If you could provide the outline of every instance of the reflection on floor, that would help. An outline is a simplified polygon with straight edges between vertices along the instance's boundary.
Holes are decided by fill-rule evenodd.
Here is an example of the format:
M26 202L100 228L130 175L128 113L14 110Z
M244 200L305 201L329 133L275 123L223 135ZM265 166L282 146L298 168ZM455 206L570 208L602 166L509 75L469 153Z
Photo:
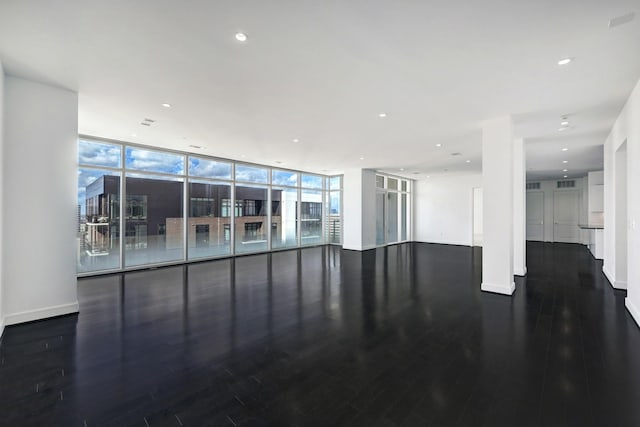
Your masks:
M624 308L624 292L614 291L602 277L601 264L581 245L530 243L528 247L528 277L517 279L513 298L480 292L481 249L429 244L406 244L359 253L332 247L317 247L79 280L80 314L6 328L0 351L0 422L9 425L308 425L551 426L577 425L640 426L640 332Z

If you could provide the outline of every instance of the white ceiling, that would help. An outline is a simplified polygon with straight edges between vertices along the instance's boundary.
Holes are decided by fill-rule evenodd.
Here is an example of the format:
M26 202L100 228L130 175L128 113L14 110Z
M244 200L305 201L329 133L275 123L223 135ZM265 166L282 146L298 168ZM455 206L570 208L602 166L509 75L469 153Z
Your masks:
M8 73L79 91L80 97L80 133L224 157L330 174L351 167L377 168L412 177L423 174L481 171L481 121L505 114L513 115L517 134L527 140L528 172L533 179L562 177L562 159L568 159L571 177L602 167L602 143L640 75L640 0L510 0L350 1L303 1L207 0L180 2L173 0L100 1L88 0L45 1L1 0L0 5L0 57ZM635 11L636 19L625 25L609 30L608 20ZM561 134L557 131L562 114L570 114L572 129ZM238 43L233 36L240 30L249 36L247 43ZM150 129L139 124L144 117L157 120ZM558 59L575 57L569 66L558 67ZM195 151L188 145L199 145L207 148ZM169 110L160 105L165 102L173 104ZM389 117L377 117L383 110Z

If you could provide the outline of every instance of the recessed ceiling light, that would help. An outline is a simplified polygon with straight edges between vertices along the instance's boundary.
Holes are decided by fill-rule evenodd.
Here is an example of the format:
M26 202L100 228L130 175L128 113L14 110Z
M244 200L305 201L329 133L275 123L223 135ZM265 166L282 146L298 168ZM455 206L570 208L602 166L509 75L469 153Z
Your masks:
M137 138L137 134L134 133L130 135L135 138L136 136Z
M562 172L568 172L568 169L563 169Z
M559 130L557 131L561 132L565 131L569 128L567 127L561 127L557 129Z
M440 143L434 145L437 147L441 147L443 145Z
M248 38L246 34L241 32L239 32L235 34L235 39L238 41L243 42L247 41L247 37Z
M561 151L565 152L568 151L568 148L564 147L566 148L562 148Z
M360 160L364 160L365 158L364 157L360 157Z
M401 171L402 171L406 170L403 168L398 169Z
M471 163L471 160L466 160L466 163Z
M170 108L171 106L172 105L168 103L165 103L161 104L161 105L166 108Z
M565 175L562 177L567 178L568 178L568 175Z
M383 112L382 112L377 115L381 118L383 118L387 117L387 113Z
M426 178L430 178L431 177L427 175Z
M569 124L569 122L565 120L560 123L562 127L563 126L568 126Z
M559 59L558 64L559 66L563 66L568 64L572 62L573 60L573 58L565 58L560 60Z
M292 140L292 142L297 143L299 142L299 139L295 138Z
M568 162L568 160L563 160L562 163L567 164Z

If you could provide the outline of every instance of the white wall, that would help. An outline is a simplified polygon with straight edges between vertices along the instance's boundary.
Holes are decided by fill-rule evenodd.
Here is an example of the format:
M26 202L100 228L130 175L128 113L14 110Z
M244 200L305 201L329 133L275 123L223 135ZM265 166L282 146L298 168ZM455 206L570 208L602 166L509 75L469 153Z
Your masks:
M554 242L554 191L569 191L574 190L580 192L580 206L581 208L579 216L581 222L586 222L587 216L587 203L584 199L585 189L583 192L583 187L586 187L586 178L576 178L576 188L557 189L557 180L535 181L536 182L540 182L540 190L528 190L531 191L541 191L545 194L543 195L544 205L544 242ZM586 233L581 233L582 244L587 244L588 242Z
M459 176L434 176L428 179L424 178L415 181L414 188L414 241L472 246L473 242L472 236L473 230L473 187L482 187L482 174Z
M78 98L77 93L13 77L7 76L5 80L3 182L3 273L5 325L78 312L75 258L76 208L77 204L76 181Z
M349 169L344 172L343 179L343 248L353 250L364 250L371 249L376 247L376 200L375 171L362 169Z
M4 197L3 188L3 174L4 176L3 168L4 134L3 129L4 115L3 111L4 99L4 84L5 76L1 60L0 63L0 337L4 330L4 311L3 307L4 301L3 295L4 291L3 280L3 222L4 218L3 209L3 201Z
M636 321L640 326L640 265L637 261L640 257L640 200L636 189L640 187L640 168L634 166L640 164L640 81L639 81L614 125L605 143L605 237L604 270L612 284L616 279L614 275L616 262L615 239L615 226L616 210L614 192L614 178L616 173L615 160L615 153L623 143L627 141L627 200L627 260L627 291L626 306Z

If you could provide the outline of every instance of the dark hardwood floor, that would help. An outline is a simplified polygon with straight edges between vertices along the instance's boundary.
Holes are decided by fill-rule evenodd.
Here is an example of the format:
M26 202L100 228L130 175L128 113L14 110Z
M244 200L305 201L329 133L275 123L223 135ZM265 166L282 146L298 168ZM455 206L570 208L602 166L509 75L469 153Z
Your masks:
M417 426L640 426L640 331L624 308L624 292L613 290L601 273L601 262L595 261L583 245L528 243L528 277L517 279L514 297L480 292L481 250L472 248L429 244L407 244L360 253L320 247L79 280L80 314L6 328L0 348L0 424L13 426L40 425L178 426L182 425Z

